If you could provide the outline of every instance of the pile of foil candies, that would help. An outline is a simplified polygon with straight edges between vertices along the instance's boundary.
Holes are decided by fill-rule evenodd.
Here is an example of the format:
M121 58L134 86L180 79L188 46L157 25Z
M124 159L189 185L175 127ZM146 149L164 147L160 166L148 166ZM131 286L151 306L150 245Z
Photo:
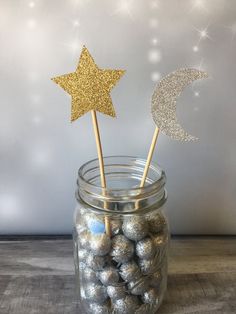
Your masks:
M104 215L93 213L91 210L82 208L80 214L76 227L76 239L77 245L75 254L78 254L76 259L77 275L79 278L79 287L81 302L83 303L87 313L100 314L126 314L135 313L146 314L155 313L158 309L164 293L166 283L168 236L168 229L165 217L160 211L154 213L143 215L118 216L109 218L110 224L111 238L105 232Z

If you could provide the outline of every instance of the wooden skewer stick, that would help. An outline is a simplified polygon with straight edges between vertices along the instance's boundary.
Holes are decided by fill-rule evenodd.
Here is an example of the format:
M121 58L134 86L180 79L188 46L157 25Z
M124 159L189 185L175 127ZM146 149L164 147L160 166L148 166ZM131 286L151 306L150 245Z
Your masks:
M140 189L141 188L145 186L145 184L149 169L153 155L157 140L159 133L159 129L157 126L154 132L152 140L148 154L148 155L144 170L140 185ZM135 209L138 209L139 207L139 201L136 201L135 204Z
M153 155L157 140L159 133L159 129L157 126L154 132L152 140L148 154L148 155L144 170L140 185L140 189L141 188L145 186L145 184L149 169ZM136 201L135 204L135 209L138 209L139 207L139 201Z
M140 189L141 188L145 186L145 184L149 169L153 155L157 140L159 133L159 129L160 128L156 127L154 132L152 140L148 154L148 155L144 170L140 185ZM139 201L136 201L135 204L135 209L138 209L139 207Z
M140 185L140 187L144 187L145 183L148 173L150 165L153 155L157 140L159 133L159 129L157 126L154 132L151 144L148 155L144 170L142 178Z
M101 142L99 129L98 125L96 112L95 110L91 110L92 118L93 125L96 143L98 156L100 173L101 183L101 185L103 189L103 195L105 195L104 187L105 189L106 187L106 181L104 169L104 165L102 147ZM107 216L105 216L105 229L108 236L111 237L111 231L109 217ZM105 204L105 209L106 207L106 202Z

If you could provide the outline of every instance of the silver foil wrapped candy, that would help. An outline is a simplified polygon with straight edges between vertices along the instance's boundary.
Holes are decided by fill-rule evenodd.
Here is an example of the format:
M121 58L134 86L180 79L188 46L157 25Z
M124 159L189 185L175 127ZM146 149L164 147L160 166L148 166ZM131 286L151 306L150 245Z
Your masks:
M121 219L114 219L110 221L110 225L111 231L112 236L114 236L120 233L122 227L122 223Z
M152 239L148 237L145 238L137 242L135 251L137 256L144 259L148 259L152 258L155 254L155 246Z
M86 262L87 266L96 271L102 270L104 267L107 261L107 258L103 256L96 256L91 253L87 256Z
M146 220L141 216L133 216L129 217L125 217L122 227L123 232L126 237L134 241L138 241L144 238L148 233L148 225Z
M107 293L110 298L114 301L119 299L123 299L126 295L126 291L125 286L121 285L117 286L108 286L107 289Z
M89 305L90 313L93 314L108 314L110 313L110 309L109 304L104 304L92 303Z
M114 302L113 306L114 308L114 312L117 314L126 314L135 313L135 311L139 308L140 304L137 297L135 296L127 296L123 299L120 299Z
M168 239L168 237L167 232L163 232L161 233L156 235L152 237L154 244L157 247L162 247L167 243Z
M140 295L144 294L145 290L146 292L148 288L148 283L145 277L142 277L136 281L132 281L128 283L128 289L131 294L136 295Z
M87 267L86 263L82 262L79 262L79 268L81 271L85 269Z
M122 279L127 282L133 281L139 277L140 277L141 273L139 268L135 261L130 261L125 263L120 266L120 270L119 272Z
M158 233L162 231L165 226L166 228L166 221L164 217L161 213L155 213L148 215L146 218L148 223L149 231L153 233Z
M86 230L82 231L79 235L79 247L81 247L88 250L90 246L90 242L91 234Z
M108 297L106 289L107 288L100 284L96 284L92 283L93 284L88 284L85 289L85 295L87 300L91 302L102 304L106 301Z
M110 254L116 262L120 263L124 263L130 260L132 257L134 253L134 244L128 239L123 235L117 235L112 238L112 242Z
M111 241L107 234L100 234L98 235L92 235L91 237L90 244L90 248L92 252L94 255L103 256L107 254L110 250L111 245Z
M138 264L140 268L142 273L145 275L155 272L155 268L157 267L157 262L155 258L155 257L151 259L139 259Z
M158 295L159 297L158 292L155 288L152 288L150 289L143 294L142 299L143 302L149 304L158 304L159 300Z
M87 266L84 270L83 268L83 272L82 272L84 280L87 282L92 283L99 283L99 278L98 280L97 273L95 271L88 267Z
M93 235L94 234L103 234L105 231L105 226L103 218L101 215L97 215L93 213L90 213L86 215L85 216L84 220L85 219L87 227Z
M119 275L118 271L115 267L111 266L107 267L105 267L99 274L98 276L100 280L105 286L114 285L119 281Z
M84 249L78 249L78 257L80 262L85 262L88 255L88 251Z

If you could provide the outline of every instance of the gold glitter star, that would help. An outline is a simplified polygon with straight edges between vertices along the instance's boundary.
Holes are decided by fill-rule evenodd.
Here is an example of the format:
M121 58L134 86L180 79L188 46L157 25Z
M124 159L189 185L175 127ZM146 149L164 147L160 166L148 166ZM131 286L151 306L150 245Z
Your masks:
M115 86L125 71L123 70L100 69L95 63L87 48L83 47L78 66L75 72L52 78L52 80L65 90L72 97L71 120L72 122L91 110L98 111L113 117L116 117L110 94L111 89Z

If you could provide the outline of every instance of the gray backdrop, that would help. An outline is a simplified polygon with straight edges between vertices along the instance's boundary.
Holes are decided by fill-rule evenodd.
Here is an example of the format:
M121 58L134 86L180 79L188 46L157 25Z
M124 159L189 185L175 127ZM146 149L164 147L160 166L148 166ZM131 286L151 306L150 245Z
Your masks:
M199 1L181 0L149 1L145 0L114 0L26 1L0 1L0 88L1 94L0 135L1 174L0 179L0 234L71 233L73 212L75 203L74 194L77 169L86 161L97 156L90 115L86 115L74 123L70 124L70 99L63 90L50 81L51 77L74 71L79 57L82 45L86 45L100 67L127 69L127 73L113 91L112 96L117 115L117 120L99 114L104 155L126 154L146 157L154 127L150 112L150 99L156 83L159 79L175 69L183 67L195 67L206 70L210 75L210 79L195 83L185 90L178 101L178 117L185 129L201 139L196 143L182 143L174 141L164 135L160 135L154 159L166 170L168 181L167 185L169 196L167 210L173 234L236 234L236 215L235 211L236 189L235 103L236 91L235 75L236 71L235 53L236 41L236 0L214 0Z

